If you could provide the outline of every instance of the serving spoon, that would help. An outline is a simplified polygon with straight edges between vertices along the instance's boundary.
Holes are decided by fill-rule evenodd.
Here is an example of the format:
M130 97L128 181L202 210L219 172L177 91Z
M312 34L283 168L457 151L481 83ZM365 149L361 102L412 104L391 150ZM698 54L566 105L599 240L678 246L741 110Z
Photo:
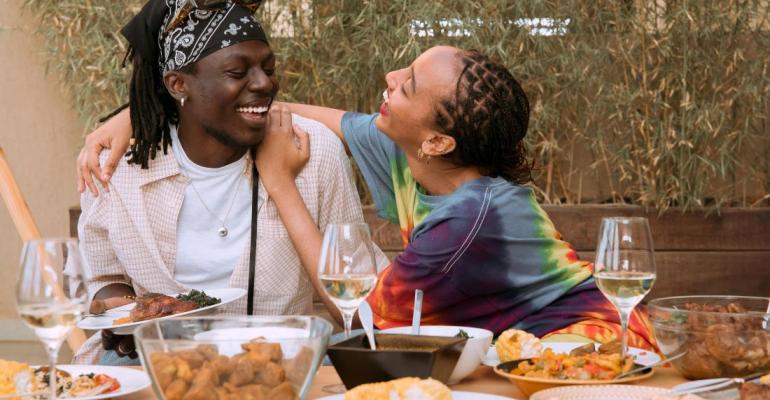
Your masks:
M370 348L372 350L376 350L376 345L373 330L373 322L372 311L370 306L366 300L365 300L360 303L358 310L360 320L369 342Z
M420 330L421 310L423 295L423 291L417 288L415 291L414 305L413 309L412 326L411 335L420 335Z

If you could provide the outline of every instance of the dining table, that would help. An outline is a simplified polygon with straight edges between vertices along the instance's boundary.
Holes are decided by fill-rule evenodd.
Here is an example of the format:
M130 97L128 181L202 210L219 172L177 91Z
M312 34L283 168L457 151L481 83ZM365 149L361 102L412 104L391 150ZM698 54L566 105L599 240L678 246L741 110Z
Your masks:
M522 394L513 383L503 377L496 375L491 367L482 365L472 374L457 384L449 386L454 390L492 394L519 400L524 400L528 398ZM669 388L688 381L670 366L654 367L655 373L648 379L636 382L634 384L654 387ZM323 391L322 387L342 383L333 366L323 366L319 369L306 399L318 399L332 395ZM151 387L126 396L119 397L119 399L132 400L156 399Z

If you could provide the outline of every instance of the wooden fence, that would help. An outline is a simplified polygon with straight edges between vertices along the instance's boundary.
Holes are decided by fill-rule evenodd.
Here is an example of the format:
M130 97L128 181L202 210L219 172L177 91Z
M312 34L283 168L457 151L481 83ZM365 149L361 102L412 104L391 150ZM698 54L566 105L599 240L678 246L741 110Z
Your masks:
M557 228L577 251L580 258L592 261L601 218L607 216L643 216L649 218L653 237L658 278L648 299L667 296L705 294L720 294L770 296L770 208L743 209L737 208L723 209L720 214L695 211L684 213L672 208L660 217L655 209L646 211L642 207L617 205L581 205L577 206L543 206ZM365 207L365 219L371 226L374 240L391 259L403 249L399 230L396 225L377 218L373 208ZM70 210L70 230L73 237L77 236L76 224L81 210L77 206Z

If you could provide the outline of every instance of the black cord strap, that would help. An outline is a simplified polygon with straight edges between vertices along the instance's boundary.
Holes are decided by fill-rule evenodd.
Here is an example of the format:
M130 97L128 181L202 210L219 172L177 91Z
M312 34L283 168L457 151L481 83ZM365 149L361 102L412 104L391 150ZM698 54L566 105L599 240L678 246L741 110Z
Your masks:
M253 315L254 285L255 287L255 266L258 212L259 212L258 204L259 200L258 195L258 189L259 175L252 157L252 192L251 223L250 253L249 264L248 288L247 303L247 315Z

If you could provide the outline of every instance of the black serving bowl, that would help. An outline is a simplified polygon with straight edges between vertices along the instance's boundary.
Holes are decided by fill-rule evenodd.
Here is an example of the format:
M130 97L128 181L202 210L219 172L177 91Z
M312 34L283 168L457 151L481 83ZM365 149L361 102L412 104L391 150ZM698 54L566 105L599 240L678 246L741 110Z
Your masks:
M387 381L398 378L406 377L433 378L446 384L465 346L467 338L389 334L375 334L377 350L371 350L366 335L362 334L328 347L327 353L346 388L351 389L361 384Z

